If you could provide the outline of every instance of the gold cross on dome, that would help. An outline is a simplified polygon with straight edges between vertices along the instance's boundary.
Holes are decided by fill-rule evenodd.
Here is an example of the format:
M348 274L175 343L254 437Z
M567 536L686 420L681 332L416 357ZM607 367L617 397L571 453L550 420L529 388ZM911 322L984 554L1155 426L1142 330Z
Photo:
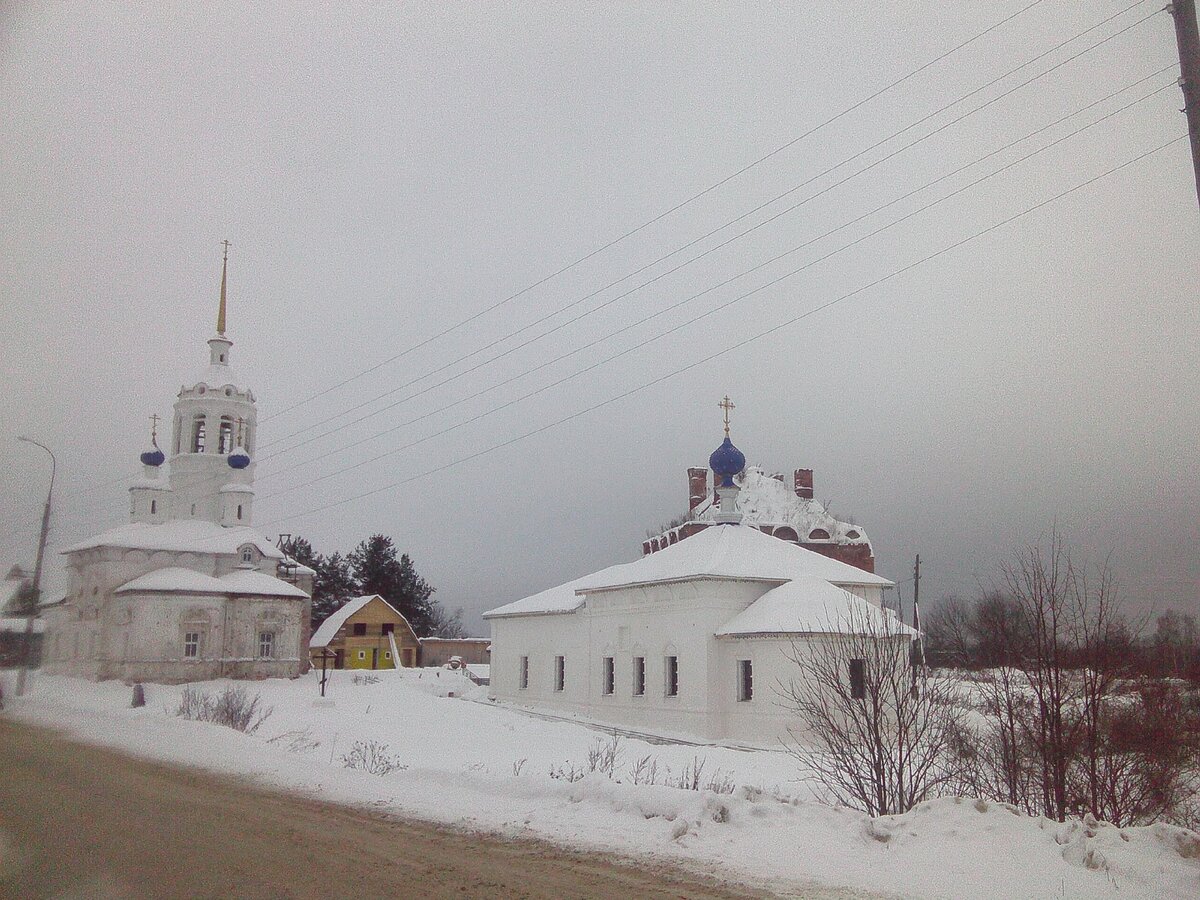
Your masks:
M725 434L728 438L730 431L730 423L729 414L732 409L737 407L731 400L728 395L725 395L721 402L717 405L724 410L724 422Z
M156 435L157 425L161 418L156 414L153 414L149 417L152 424L152 443L156 444Z

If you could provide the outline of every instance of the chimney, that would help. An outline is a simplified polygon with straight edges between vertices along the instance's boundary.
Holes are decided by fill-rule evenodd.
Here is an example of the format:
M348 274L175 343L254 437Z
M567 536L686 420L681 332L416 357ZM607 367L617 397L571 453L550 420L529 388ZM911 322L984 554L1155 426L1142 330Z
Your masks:
M708 496L708 468L688 468L689 496L689 513L695 510Z
M813 499L814 495L813 480L813 470L809 469L796 469L794 475L794 480L795 492L798 497L804 499Z

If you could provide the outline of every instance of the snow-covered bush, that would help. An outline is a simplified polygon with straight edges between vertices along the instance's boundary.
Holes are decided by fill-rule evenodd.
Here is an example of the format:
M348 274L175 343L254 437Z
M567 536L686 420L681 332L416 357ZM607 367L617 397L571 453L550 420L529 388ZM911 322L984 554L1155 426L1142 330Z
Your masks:
M387 744L375 741L356 741L349 752L341 757L344 767L364 771L370 774L382 776L406 768L401 762L399 757L390 753Z
M242 687L226 687L218 694L214 695L186 686L174 715L191 720L209 722L226 726L247 734L253 734L272 713L274 708L261 709L261 695L255 694L252 699Z

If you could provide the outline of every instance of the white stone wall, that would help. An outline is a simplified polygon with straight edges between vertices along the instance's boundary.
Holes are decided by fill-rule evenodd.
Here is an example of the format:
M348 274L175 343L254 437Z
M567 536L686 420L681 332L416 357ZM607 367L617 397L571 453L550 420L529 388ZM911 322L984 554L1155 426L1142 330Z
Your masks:
M220 677L294 677L307 669L306 643L311 601L287 598L233 597L163 593L113 594L116 589L142 574L175 565L218 577L240 568L240 558L234 555L139 550L109 547L73 552L68 559L69 593L63 606L50 613L42 667L50 673L90 678L182 682ZM192 660L184 656L184 632L198 629L203 635L200 653ZM275 633L275 651L271 660L258 658L258 635L261 630ZM264 574L276 575L275 560L260 558L257 568ZM311 592L310 578L297 586Z

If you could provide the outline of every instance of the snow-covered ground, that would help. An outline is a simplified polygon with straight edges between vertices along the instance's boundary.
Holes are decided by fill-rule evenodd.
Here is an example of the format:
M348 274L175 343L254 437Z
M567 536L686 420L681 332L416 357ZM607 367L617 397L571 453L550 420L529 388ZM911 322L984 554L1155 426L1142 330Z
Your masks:
M925 803L904 816L876 818L809 800L794 761L783 753L654 743L622 737L614 778L595 772L567 780L589 768L587 756L612 738L583 725L534 717L485 702L485 691L449 670L375 672L376 683L355 683L351 672L334 673L326 701L318 701L315 673L299 680L240 683L274 712L252 736L173 715L183 688L147 685L147 706L132 710L128 686L35 675L30 694L17 700L6 690L6 716L61 729L80 739L155 759L208 768L336 802L368 805L408 816L515 836L532 836L578 847L641 855L751 882L785 893L803 893L803 884L815 882L895 895L930 897L1194 897L1200 894L1200 835L1169 826L1118 829L1102 823L1052 823L979 801L946 799ZM381 776L346 768L342 760L359 741L387 744L385 754L404 767ZM728 790L685 790L667 783L688 779L699 761L703 766L700 782ZM655 763L655 784L634 783L633 771L642 759L640 782ZM204 691L220 691L223 682L195 686Z

